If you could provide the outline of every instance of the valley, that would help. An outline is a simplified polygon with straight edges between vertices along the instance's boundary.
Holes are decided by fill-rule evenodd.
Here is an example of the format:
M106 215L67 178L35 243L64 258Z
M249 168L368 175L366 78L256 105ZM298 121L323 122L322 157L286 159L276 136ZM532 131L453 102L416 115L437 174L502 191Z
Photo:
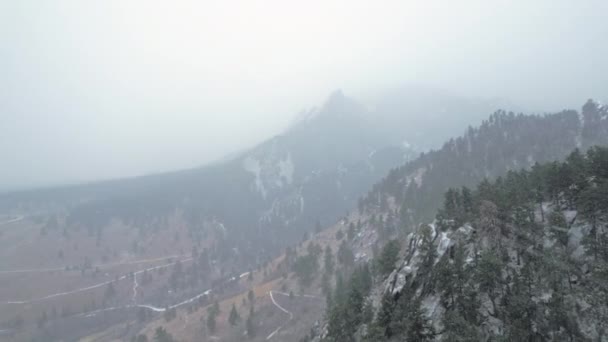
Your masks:
M357 326L363 324L371 330L387 302L387 292L397 296L419 262L418 249L426 243L436 251L435 260L442 259L447 252L453 255L457 240L472 240L475 222L466 219L472 212L456 219L446 196L472 196L466 187L474 182L500 181L506 174L509 185L519 167L538 173L539 161L580 160L568 155L572 149L608 144L603 127L590 133L585 122L578 122L578 113L570 111L539 117L497 112L477 128L467 130L464 136L447 142L441 149L427 152L392 170L357 201L346 201L342 206L352 205L351 210L333 212L335 223L316 223L302 231L293 226L313 199L304 199L302 190L298 190L299 198L282 188L294 182L293 157L276 158L277 144L271 142L270 157L263 165L249 156L244 159L244 171L253 172L249 187L271 205L271 210L261 211L256 229L242 231L212 215L193 214L188 203L162 215L141 209L121 213L109 200L91 200L51 214L6 214L2 226L0 277L4 285L0 288L1 335L16 341L73 339L86 341L143 340L165 335L177 340L266 341L346 341L384 338L375 330L359 331ZM444 312L436 295L419 298L434 326L429 331L441 331ZM283 229L294 230L281 247L275 243L256 245L255 240L272 239L273 223L278 218L285 219ZM583 117L607 115L605 107L584 105ZM536 221L544 219L552 204L547 201L534 214ZM261 226L268 230L251 242L242 238L258 231ZM136 200L117 197L119 203L140 206ZM493 166L480 173L471 168L480 163ZM536 127L553 127L543 136ZM495 328L482 334L501 334L501 329ZM548 140L560 148L547 151ZM576 214L568 213L566 221L575 222ZM400 258L404 258L404 266L393 269ZM361 314L348 322L352 310ZM455 192L441 193L462 186L462 192ZM489 155L501 156L489 164ZM469 200L469 212L478 200ZM434 221L425 215L437 212ZM356 293L356 305L349 302ZM485 153L476 150L485 145ZM485 161L475 159L485 154Z

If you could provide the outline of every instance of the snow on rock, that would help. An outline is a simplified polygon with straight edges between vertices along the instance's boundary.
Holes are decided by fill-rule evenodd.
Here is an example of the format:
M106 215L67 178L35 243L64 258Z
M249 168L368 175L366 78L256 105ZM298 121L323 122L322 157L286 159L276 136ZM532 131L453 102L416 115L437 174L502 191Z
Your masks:
M585 253L585 248L582 244L582 240L590 228L589 226L585 225L575 225L569 230L569 234L568 245L569 249L573 250L573 256L577 257L582 257Z
M576 217L578 212L575 210L565 210L567 211L563 211L564 216L567 222L573 222Z
M257 190L261 193L263 198L266 199L266 190L262 181L261 174L261 168L260 163L258 160L251 157L247 157L243 162L243 165L246 171L253 173L255 177L255 185Z
M304 211L305 205L305 201L303 196L301 195L299 196L300 200L300 213L303 213Z
M431 229L431 237L433 240L436 239L437 235L437 232L435 222L432 223L427 226Z
M406 255L401 265L392 272L387 279L386 285L384 286L385 292L389 292L393 295L397 295L412 278L416 277L421 260L421 256L419 250L422 240L421 236L416 233L409 233L406 239L407 244ZM439 231L434 223L428 225L431 231L431 236L437 252L436 263L443 257L450 247L454 245L457 240L462 241L466 241L475 230L469 225L465 225L454 231L443 232ZM472 248L468 248L467 258L470 263L473 259Z
M280 160L278 164L279 168L279 176L286 181L287 184L291 184L293 182L294 166L294 165L291 158L291 154L288 153L286 160Z
M440 303L440 296L436 295L432 295L424 298L421 303L421 306L427 316L433 323L434 327L437 331L441 331L443 326L441 325L443 315L445 310Z
M269 150L257 155L250 155L243 159L242 164L244 169L254 176L254 189L261 194L264 199L271 193L293 183L294 181L295 166L292 158L290 152L281 151L274 144Z
M419 187L421 186L423 177L426 172L426 168L425 167L421 167L416 170L406 177L405 184L407 186L409 186L411 182L413 182Z
M407 279L406 277L408 273L406 272L399 271L395 270L389 277L389 279L394 279L394 282L392 284L388 283L388 291L390 291L393 296L399 293L407 283ZM412 270L409 266L408 269L410 273Z
M437 251L438 257L435 262L436 263L438 262L440 258L444 255L446 251L453 243L446 232L441 232L440 234L439 241L437 245Z

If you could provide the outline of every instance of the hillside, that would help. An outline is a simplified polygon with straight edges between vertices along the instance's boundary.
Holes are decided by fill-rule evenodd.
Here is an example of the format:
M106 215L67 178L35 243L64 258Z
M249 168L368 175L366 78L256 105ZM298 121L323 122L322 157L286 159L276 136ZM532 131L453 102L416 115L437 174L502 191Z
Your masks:
M458 113L461 127L487 113L490 103L481 101L478 107L467 105L472 101L429 91L417 102L413 99L406 105L393 102L401 93L397 92L378 101L377 108L391 108L381 111L383 120L376 120L379 114L336 90L320 108L311 109L283 133L235 156L214 164L190 170L89 184L11 193L0 195L0 208L2 213L30 217L37 216L44 220L57 218L59 222L64 222L68 230L84 229L96 235L103 235L106 228L116 221L140 231L152 232L168 228L166 223L176 217L186 224L190 234L197 240L216 232L203 227L223 226L225 244L238 249L240 261L260 261L271 256L288 242L293 242L319 224L330 222L354 206L358 198L391 169L414 157L421 147L413 146L428 144L413 137L412 144L407 142L412 131L425 129L440 112L436 107L428 107L428 119L414 121L406 126L401 123L417 116L428 98L434 95L437 103L443 103L442 110ZM461 130L454 123L451 128L429 133L428 137L443 140Z
M515 114L511 112L498 111L476 128L469 127L463 136L448 141L438 150L422 154L416 159L390 171L382 181L374 185L366 197L359 201L359 210L375 210L386 211L389 200L398 206L401 217L401 224L411 227L422 221L430 221L442 202L444 192L450 187L473 186L485 178L493 178L503 175L508 171L531 167L535 164L562 159L575 148L586 149L592 145L608 145L608 107L599 105L590 99L583 107L580 114L573 110L567 110L556 114L532 115Z
M9 284L0 291L0 333L15 334L18 340L73 338L111 331L118 336L131 336L133 329L114 331L113 327L125 320L135 319L138 326L156 318L158 310L201 297L209 290L219 295L216 300L228 299L247 289L241 286L221 286L233 278L271 264L286 246L293 246L344 215L355 206L357 199L392 168L414 157L414 148L404 143L406 130L395 129L387 130L387 126L408 119L408 112L390 114L402 116L391 121L378 121L373 117L377 113L336 91L323 106L310 110L282 134L241 153L214 164L190 170L96 183L10 193L0 195L2 214L0 248L0 277ZM461 119L463 126L482 114L473 110ZM142 323L135 315L139 308L153 311ZM460 113L470 108L456 103L448 109ZM265 282L276 279L276 275L264 278ZM175 307L182 314L185 304ZM292 272L290 263L282 272Z
M329 321L323 341L364 341L493 341L497 340L514 341L607 341L608 289L607 285L608 253L608 148L592 148L584 155L577 150L568 156L566 162L537 165L530 171L511 172L493 182L484 181L473 191L466 188L449 190L433 224L424 224L401 240L403 253L392 272L386 278L380 272L374 289L352 278L343 288L335 288L335 294L347 293L328 310ZM389 254L390 242L376 261L376 265L382 265ZM366 299L373 303L375 314L363 315Z

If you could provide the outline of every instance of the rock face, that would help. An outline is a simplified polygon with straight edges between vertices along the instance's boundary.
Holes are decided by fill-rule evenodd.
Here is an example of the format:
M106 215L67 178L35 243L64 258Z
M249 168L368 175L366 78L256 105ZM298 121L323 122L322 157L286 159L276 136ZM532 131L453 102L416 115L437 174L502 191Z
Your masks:
M372 295L375 306L380 308L380 298L387 293L396 301L407 287L414 288L414 297L419 299L425 315L437 331L443 331L446 320L443 294L436 278L429 278L429 273L437 272L440 263L453 263L454 248L458 245L464 249L464 259L468 272L475 273L483 254L491 250L503 250L504 265L505 269L502 273L503 285L507 288L515 286L513 277L523 277L522 272L523 267L517 256L521 251L516 235L496 237L493 232L485 229L476 229L469 225L443 232L437 231L435 224L430 224L407 236L407 251L400 263L379 287L382 291ZM607 341L607 337L601 332L601 318L608 310L605 303L595 300L605 295L600 288L585 286L585 275L593 261L590 257L577 251L584 249L581 243L581 236L588 234L591 229L591 225L571 210L566 210L561 213L569 219L568 246L574 267L584 273L570 275L571 288L569 293L559 299L577 306L564 313L574 320L581 340ZM473 279L473 287L480 297L481 303L479 314L483 323L479 328L481 341L490 341L497 336L503 336L507 328L502 314L498 315L493 312L493 302L502 303L507 300L504 294L500 294L493 300L480 290L482 285ZM550 283L542 283L536 285L530 298L537 307L551 307L556 299ZM421 252L424 236L419 232L423 229L429 229L436 257L431 270L425 270L424 274L419 273L425 258ZM551 236L551 225L545 225L543 248L547 250L558 248L556 239ZM562 210L547 202L543 207L546 213ZM561 277L565 277L570 271L565 270ZM531 246L527 253L532 253ZM429 293L428 288L434 288ZM595 307L589 302L594 302Z
M422 261L421 258L420 247L423 242L423 237L418 233L410 233L407 237L406 241L407 249L406 255L399 267L395 268L386 280L384 292L392 293L393 297L398 296L405 286L417 276L417 272ZM433 245L436 250L437 257L434 263L435 264L453 247L456 242L464 242L470 239L475 230L469 225L461 227L454 231L444 232L437 231L435 224L428 224L420 227L428 228L430 232ZM473 245L466 245L467 250L473 250ZM472 258L472 255L467 255L468 260Z

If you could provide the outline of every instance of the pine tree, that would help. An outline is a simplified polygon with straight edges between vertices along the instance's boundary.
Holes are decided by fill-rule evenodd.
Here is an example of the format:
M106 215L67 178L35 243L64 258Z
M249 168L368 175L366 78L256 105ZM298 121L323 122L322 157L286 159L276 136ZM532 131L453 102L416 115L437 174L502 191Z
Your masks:
M248 299L251 306L253 306L255 301L255 295L252 289L251 288L248 292Z
M155 330L154 339L157 342L173 342L174 340L172 336L162 327L159 327Z
M238 322L240 319L240 317L237 311L235 304L233 302L232 308L230 312L228 320L229 320L230 325L235 326Z
M381 276L385 276L392 272L398 259L398 255L400 251L399 241L395 240L391 240L384 246L376 262L378 271Z
M476 326L465 320L464 317L454 310L450 310L446 312L444 319L444 329L441 340L448 342L476 342L482 339Z
M326 274L332 274L334 271L334 265L335 267L333 254L330 246L328 245L325 250L324 255L324 267Z
M502 280L502 276L501 274L503 266L499 258L493 250L487 250L482 253L476 272L476 279L479 285L479 291L487 293L487 294L493 306L493 314L497 316L498 312L496 300L498 296Z
M144 334L140 334L136 336L135 342L148 342L148 339L146 335Z
M432 341L435 335L435 331L432 325L429 321L422 309L420 300L416 299L410 306L410 310L408 316L407 331L406 335L407 341L418 341L416 342Z
M297 258L292 267L298 279L300 286L304 288L310 286L315 277L318 264L315 255L309 254L308 255L299 257Z
M558 211L554 211L549 214L548 221L551 230L550 232L552 237L558 241L562 248L566 248L568 244L568 236L569 238L568 229L568 225L564 216L562 212Z
M433 238L431 229L428 225L424 225L421 229L420 233L421 237L420 252L422 259L421 265L420 267L423 274L430 271L437 257L437 251L433 243Z
M214 313L208 313L206 323L207 329L210 334L214 334L216 330L216 314Z
M381 342L386 340L383 329L376 323L375 322L371 324L370 324L368 328L367 334L364 338L363 342Z
M251 339L255 338L256 334L256 331L254 321L254 312L253 307L251 307L249 315L247 319L246 324L247 336Z
M349 329L345 332L351 337L357 327L362 323L362 313L364 302L363 294L359 288L355 286L352 286L349 292L348 300L346 304L347 308L344 313L346 314L346 325Z
M348 225L347 235L347 239L349 240L353 240L355 236L355 226L353 222L350 222L349 227Z
M382 330L384 336L388 337L392 336L391 325L393 318L394 302L392 297L390 293L386 292L382 297L380 309L377 314L376 319L376 324L380 330Z
M354 255L352 251L346 242L347 241L342 241L342 242L339 247L337 255L338 261L344 266L348 268L354 265Z

